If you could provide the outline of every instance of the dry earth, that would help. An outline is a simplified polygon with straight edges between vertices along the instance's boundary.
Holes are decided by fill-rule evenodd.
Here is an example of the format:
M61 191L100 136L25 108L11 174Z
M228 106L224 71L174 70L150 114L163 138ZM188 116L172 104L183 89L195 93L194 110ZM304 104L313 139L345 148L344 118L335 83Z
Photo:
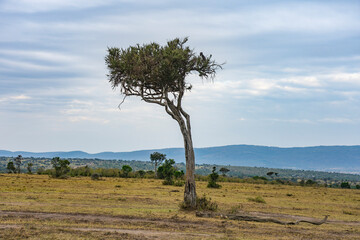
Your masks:
M13 211L0 211L0 220L8 220L23 221L27 223L6 224L0 223L0 237L3 239L20 239L18 235L11 236L5 233L10 231L29 232L23 236L29 239L36 239L37 232L57 232L68 233L76 236L80 239L90 239L94 238L105 239L259 239L259 231L271 233L269 236L274 236L274 232L280 229L272 224L266 224L260 227L258 223L233 221L231 220L217 219L217 221L210 221L200 218L195 221L178 218L169 219L151 218L142 218L130 216L116 216L70 213L57 213L35 212ZM325 235L327 239L360 239L360 234L346 229L344 233L333 231L324 231L324 229L319 229L320 236L316 236L313 231L305 227L308 224L303 224L300 228L296 227L284 226L280 227L284 236L278 236L278 239L322 239ZM247 214L259 217L267 218L268 217L291 220L318 220L313 218L293 215L265 213L259 212L248 212ZM338 225L350 227L360 226L360 221L350 221L330 220L325 224L330 225ZM50 222L66 222L69 226L50 226L42 223ZM246 235L238 234L234 229L240 230ZM76 226L83 224L87 225L83 227ZM246 236L247 232L254 235Z

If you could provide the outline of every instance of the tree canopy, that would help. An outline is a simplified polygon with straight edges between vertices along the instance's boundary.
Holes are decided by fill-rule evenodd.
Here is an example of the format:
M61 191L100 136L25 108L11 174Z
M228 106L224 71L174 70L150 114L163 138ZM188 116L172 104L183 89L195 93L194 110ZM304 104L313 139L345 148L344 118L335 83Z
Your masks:
M185 91L191 90L192 85L185 80L186 76L193 72L197 72L200 77L205 78L213 78L217 70L221 65L212 60L212 56L206 56L202 53L195 55L194 51L184 44L188 41L188 38L181 39L177 38L170 41L164 46L154 43L132 46L126 49L121 49L114 47L108 49L108 54L105 59L107 65L110 73L108 77L113 88L119 87L121 92L126 96L140 96L144 101L159 104L165 106L167 102L174 98L181 99Z

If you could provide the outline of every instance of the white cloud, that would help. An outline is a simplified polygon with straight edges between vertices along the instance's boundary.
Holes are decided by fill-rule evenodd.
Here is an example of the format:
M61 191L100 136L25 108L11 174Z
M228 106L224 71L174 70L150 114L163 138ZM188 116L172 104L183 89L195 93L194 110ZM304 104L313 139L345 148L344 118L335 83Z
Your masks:
M334 123L353 123L357 120L345 118L323 118L325 119L320 119L319 122Z
M288 119L284 118L284 119L273 118L271 119L265 119L265 121L277 122L290 123L302 123L311 124L315 123L315 121L307 119Z
M109 123L109 120L101 118L96 117L82 116L72 116L67 119L71 122L80 122L85 121L94 122L98 123L105 124Z
M346 84L360 85L360 72L355 72L357 73L337 73L329 75L327 75L328 79L333 82L348 83Z
M279 81L286 84L287 83L293 83L293 84L305 86L310 87L320 87L321 85L320 80L315 76L295 76L293 77L285 78Z
M59 67L57 65L56 67L43 65L44 64L38 64L31 62L15 60L11 60L0 58L0 64L4 65L6 67L8 71L11 69L13 70L11 71L19 71L19 69L25 70L40 71L54 71L59 69Z
M0 54L7 55L7 56L15 58L19 58L19 57L28 59L33 60L39 60L51 62L64 63L69 63L78 62L82 59L79 56L61 53L61 52L46 51L24 50L18 50L0 49Z
M79 9L90 8L108 4L114 1L104 0L90 0L92 1L84 0L78 0L74 1L70 0L15 0L17 1L9 0L5 0L0 4L0 8L2 11L19 12L31 13L40 12L44 12L58 10L68 10Z
M24 100L31 99L31 97L23 94L19 95L9 96L1 98L0 99L0 103L3 102L15 101L19 101Z

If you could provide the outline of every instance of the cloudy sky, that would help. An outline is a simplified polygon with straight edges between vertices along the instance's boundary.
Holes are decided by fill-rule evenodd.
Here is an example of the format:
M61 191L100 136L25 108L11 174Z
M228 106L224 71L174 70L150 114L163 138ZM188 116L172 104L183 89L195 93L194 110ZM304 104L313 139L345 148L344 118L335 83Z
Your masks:
M195 87L185 97L184 106L192 118L193 139L195 147L202 147L235 144L248 144L287 147L322 145L360 145L360 0L316 1L263 0L235 1L189 0L175 1L155 0L151 1L109 0L0 0L0 149L34 151L56 151L82 150L92 153L104 151L125 151L156 148L182 147L183 142L177 123L167 115L160 106L148 104L136 98L128 98L119 110L118 105L122 98L118 91L112 90L106 76L107 71L104 61L108 45L124 48L137 43L148 43L153 41L163 44L176 37L189 37L189 44L195 51L210 54L219 62L226 62L223 70L218 72L214 83L203 81L192 75L189 79Z

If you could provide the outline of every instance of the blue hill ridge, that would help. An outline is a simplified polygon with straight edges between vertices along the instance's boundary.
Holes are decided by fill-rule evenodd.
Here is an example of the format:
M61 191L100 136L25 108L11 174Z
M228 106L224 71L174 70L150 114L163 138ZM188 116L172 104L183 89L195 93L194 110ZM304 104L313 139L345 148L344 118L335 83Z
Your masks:
M324 146L302 147L294 147L288 148L250 145L231 145L226 146L199 148L195 148L196 164L211 164L241 166L251 166L277 168L285 168L311 170L331 171L338 172L360 172L360 145L350 146ZM13 152L4 150L0 150L0 156L10 157L14 157L20 154L24 157L39 157L50 158L54 157L69 158L73 158L102 159L106 160L113 159L149 161L150 154L156 151L166 154L168 158L172 158L177 162L184 162L184 148L167 148L165 149L159 149L143 150L127 152L103 152L94 154L90 154L82 151L58 152L31 152L19 151Z

